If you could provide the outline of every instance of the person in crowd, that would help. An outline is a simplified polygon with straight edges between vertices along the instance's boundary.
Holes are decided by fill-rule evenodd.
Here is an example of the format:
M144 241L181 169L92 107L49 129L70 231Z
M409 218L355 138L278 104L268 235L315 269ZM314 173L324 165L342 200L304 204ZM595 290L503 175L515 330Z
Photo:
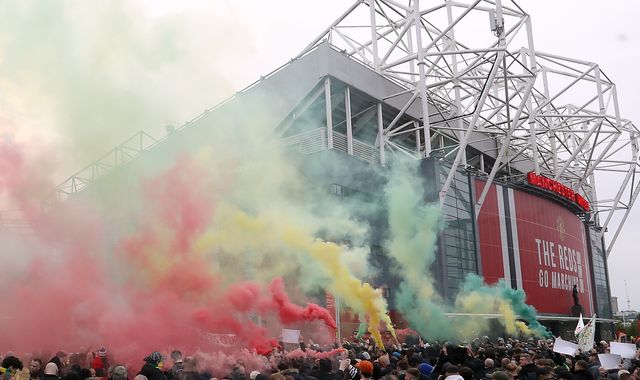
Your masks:
M58 375L59 373L59 369L55 362L50 362L45 365L44 374L42 378L42 380L55 380L59 379Z
M536 380L537 376L536 371L537 373L537 368L535 364L532 360L532 355L528 353L522 353L519 358L520 370L518 373L518 380Z
M394 369L392 365L391 367L391 362L389 356L385 354L386 355L382 355L376 360L374 360L374 375L377 369L378 371L378 378L380 378L387 375L393 371Z
M513 378L511 377L506 373L502 371L495 371L491 374L490 375L492 380L512 380Z
M464 366L460 368L459 371L460 377L461 375L464 380L473 380L474 378L474 372L471 368Z
M596 380L593 376L592 371L591 373L588 369L588 363L583 360L578 360L575 364L575 368L573 372L574 376L575 376L576 380Z
M338 373L339 378L346 380L360 380L361 376L358 368L352 364L351 359L347 358L340 361Z
M420 372L422 380L426 380L430 379L433 372L433 366L428 363L420 363L417 368Z
M373 373L374 368L372 363L370 361L366 360L362 360L356 364L357 368L359 369L361 374L361 378L364 380L371 380Z
M106 348L102 347L96 353L93 359L91 364L91 368L94 369L96 376L101 377L108 377L109 361L108 362L107 352Z
M38 380L44 375L44 371L42 360L38 358L34 358L30 361L29 365L30 379L33 380Z
M310 375L319 380L339 380L341 379L336 379L336 375L332 371L332 363L330 359L326 358L321 358L318 362L317 368Z
M618 379L621 380L633 380L633 376L627 371L618 374Z
M13 356L13 353L8 353L8 355L3 359L0 367L0 371L3 379L11 379L15 377L23 368L23 364L21 360L15 356Z
M537 380L555 380L556 378L555 374L552 368L551 367L543 366L544 367L537 368L536 372L535 372Z
M197 363L195 357L189 356L184 360L183 364L179 370L175 372L175 380L200 380L200 376L198 372ZM255 380L255 376L254 378L250 380Z
M444 366L444 375L443 379L446 380L464 380L460 374L459 372L459 368L455 365L451 364L448 364Z
M502 357L500 361L500 368L498 368L498 370L503 372L506 374L508 371L506 366L512 362L510 358L506 357Z
M590 351L587 364L587 369L592 375L595 380L599 380L600 375L600 371L599 370L601 367L600 360L599 362L598 354L597 350L594 349Z
M128 378L128 372L126 367L122 365L115 365L109 372L108 380L127 380Z
M170 354L170 357L173 363L173 365L169 371L167 371L166 375L169 380L175 379L177 375L183 368L183 356L181 351L177 350L173 350Z
M158 351L154 351L148 356L143 359L145 363L138 374L146 376L148 380L167 380L167 378L162 371L163 363L163 357Z
M495 363L493 359L491 358L486 358L484 361L484 365L482 370L478 373L477 378L480 379L484 379L489 377L492 373L496 371Z
M415 368L411 367L412 368L408 368L405 374L405 380L420 380L421 375L419 371Z

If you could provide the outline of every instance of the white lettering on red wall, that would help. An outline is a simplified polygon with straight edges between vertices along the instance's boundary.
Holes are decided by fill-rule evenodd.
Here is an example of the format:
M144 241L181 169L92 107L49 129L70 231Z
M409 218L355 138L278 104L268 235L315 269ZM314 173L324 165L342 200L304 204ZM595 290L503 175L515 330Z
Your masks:
M527 296L527 302L536 308L541 313L570 315L573 302L572 292L574 284L577 288L579 301L587 314L591 314L593 307L585 231L582 220L566 207L550 199L523 191L492 184L477 220L483 276L488 283L494 283L502 278L510 285L524 290ZM480 194L486 182L476 179L476 194Z

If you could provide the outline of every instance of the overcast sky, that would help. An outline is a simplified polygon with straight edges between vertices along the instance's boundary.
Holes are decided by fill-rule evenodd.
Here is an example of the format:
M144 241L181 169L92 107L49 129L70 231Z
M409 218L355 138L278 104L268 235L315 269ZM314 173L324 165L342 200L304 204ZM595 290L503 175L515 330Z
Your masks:
M0 107L0 124L17 125L22 120L20 134L47 135L51 113L46 114L47 104L57 111L59 136L51 135L52 139L63 139L65 135L88 134L99 142L75 141L66 146L66 153L74 158L73 168L81 167L139 129L158 131L158 126L182 123L294 57L353 2L346 0L243 0L182 1L154 0L138 0L95 3L66 1L54 3L15 1L0 5L4 19L0 31ZM630 1L558 0L520 1L521 6L532 15L535 45L538 50L596 62L617 85L621 112L625 118L640 124L640 80L635 72L640 66L640 2ZM637 236L640 226L640 203L632 213L610 259L612 295L619 297L621 308L626 308L624 282L626 278L632 309L640 310L640 276L634 276L632 270L640 264L637 251ZM109 135L95 139L97 131L85 130L86 125L99 125L107 114L130 112L129 105L155 112L141 115L125 125L108 119ZM90 87L95 75L82 76L82 69L88 66L108 65L110 72L97 86ZM42 94L44 89L58 95L36 107L30 102L37 102L30 89ZM117 52L135 65L120 66L109 61ZM99 104L87 103L97 89L103 98ZM46 70L52 71L36 85L29 81ZM87 63L81 54L83 47L97 60ZM122 101L118 91L124 87L133 100ZM75 80L71 91L67 91L68 83L60 84L67 77ZM64 96L69 96L69 112L65 112ZM36 18L41 8L52 8L42 14L42 19ZM108 33L95 32L104 25L108 25ZM78 101L88 113L77 113ZM154 94L154 102L143 101L150 94ZM61 179L73 171L66 167ZM117 18L119 23L105 21L111 17ZM29 86L11 82L17 78ZM176 112L165 111L176 104ZM76 123L83 128L70 129ZM101 107L115 107L107 112ZM90 120L101 113L101 119ZM168 83L164 88L156 83Z

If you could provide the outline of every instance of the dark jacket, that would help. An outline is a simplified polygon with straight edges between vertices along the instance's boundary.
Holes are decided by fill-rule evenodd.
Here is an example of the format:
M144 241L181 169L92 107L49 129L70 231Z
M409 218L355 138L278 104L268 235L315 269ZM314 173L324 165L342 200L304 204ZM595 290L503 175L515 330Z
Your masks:
M601 365L599 361L594 361L596 362L589 362L587 366L587 369L591 374L595 380L599 380L600 377L599 372L599 368Z
M573 373L576 379L577 380L595 380L592 373L588 370L574 370Z
M174 378L174 379L179 380L201 380L201 377L199 373L194 371L190 371L178 370L176 374Z
M314 377L318 380L340 380L343 378L342 377L331 371L324 368L318 368L317 370L313 371L310 375Z
M162 371L155 366L149 363L145 363L139 373L140 374L146 376L148 380L167 380L167 378L162 372Z
M534 363L530 363L528 364L523 366L520 370L518 377L519 380L537 380L537 368L535 364Z

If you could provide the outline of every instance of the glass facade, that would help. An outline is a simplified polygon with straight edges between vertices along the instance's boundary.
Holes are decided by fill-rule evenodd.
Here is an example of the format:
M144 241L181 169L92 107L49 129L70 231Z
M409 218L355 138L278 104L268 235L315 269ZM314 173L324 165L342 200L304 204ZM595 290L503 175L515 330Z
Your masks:
M602 241L598 238L599 233L593 229L590 229L591 249L592 254L593 272L595 300L597 305L597 312L598 316L606 318L611 318L612 316L610 296L605 253L603 247Z
M443 277L445 284L443 291L445 298L451 300L456 295L465 276L470 273L478 274L478 262L476 250L473 207L470 190L470 179L468 175L457 171L449 191L446 196L442 208L445 225L441 235L441 241L440 245L442 252L441 257L442 261ZM440 168L440 184L444 183L451 167L444 163Z

